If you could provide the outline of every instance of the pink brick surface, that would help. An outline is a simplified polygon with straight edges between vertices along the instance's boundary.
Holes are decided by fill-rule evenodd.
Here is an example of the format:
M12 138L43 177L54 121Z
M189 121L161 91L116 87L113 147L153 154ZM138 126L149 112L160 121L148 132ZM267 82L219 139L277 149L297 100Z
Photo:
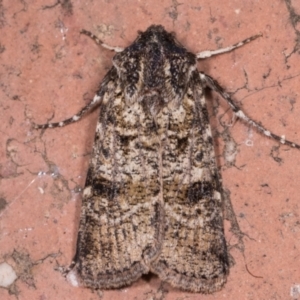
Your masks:
M295 20L300 11L298 1L292 1L288 10L287 1L200 0L180 1L86 1L72 0L72 14L66 4L49 7L55 1L16 1L2 0L0 4L0 24L1 28L0 47L0 207L5 206L0 212L0 263L4 261L12 265L19 277L10 290L0 288L0 299L99 299L99 294L106 299L300 299L300 234L299 197L300 151L290 149L260 135L244 124L237 122L229 129L229 133L236 143L238 150L234 166L228 167L222 157L224 142L220 136L215 142L225 188L230 190L231 198L240 227L244 233L245 250L243 255L237 248L230 251L236 263L231 269L227 284L221 291L212 295L200 295L182 292L161 281L155 275L142 278L130 287L113 291L93 292L88 289L72 287L54 267L58 265L69 265L75 250L81 195L75 191L84 184L97 116L97 111L77 123L60 129L47 130L43 133L31 130L29 120L39 123L62 120L75 114L93 95L111 64L112 53L95 45L90 39L79 34L80 29L84 28L96 34L108 44L125 47L132 43L139 30L145 30L150 24L162 24L167 30L176 32L178 40L193 52L230 45L260 32L263 37L233 52L199 62L199 68L219 81L250 116L264 124L268 129L300 144L300 110L299 81L300 77L299 46L296 42L297 34L299 41L300 26ZM224 101L213 92L209 97L211 113L216 106L217 116L212 116L213 133L224 131L220 122L231 123L232 114ZM227 229L225 237L232 245L236 239Z

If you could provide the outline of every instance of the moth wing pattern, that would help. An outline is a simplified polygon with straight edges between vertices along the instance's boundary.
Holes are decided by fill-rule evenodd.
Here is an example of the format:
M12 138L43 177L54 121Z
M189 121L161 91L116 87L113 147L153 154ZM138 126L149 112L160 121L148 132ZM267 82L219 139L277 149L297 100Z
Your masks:
M227 48L193 54L189 52L169 33L161 25L152 25L144 32L140 32L135 42L126 48L110 47L86 30L82 31L104 47L118 52L113 59L113 66L104 79L93 100L77 114L62 122L34 126L38 128L60 127L77 121L94 106L100 105L100 113L97 125L92 157L84 191L76 254L69 269L79 274L83 285L95 289L118 288L132 283L142 275L151 271L174 286L191 292L212 293L221 289L225 283L229 272L229 262L223 226L223 195L222 182L218 170L204 94L204 89L208 87L221 95L227 102L237 117L266 136L294 148L300 149L299 145L274 134L247 116L231 98L229 94L211 77L198 71L196 67L197 59L231 51L261 36L256 35Z
M79 276L83 285L94 289L105 289L116 288L127 285L137 280L141 275L149 272L149 261L155 256L162 242L160 230L163 216L163 209L161 205L161 191L156 168L151 167L151 159L154 164L157 160L157 153L152 150L152 157L148 151L139 146L140 138L144 134L138 131L145 129L135 125L148 120L140 120L141 113L137 105L129 106L125 103L123 94L116 95L116 91L120 88L115 69L112 69L104 79L101 90L102 104L93 147L93 153L85 185L78 236L76 253L73 264L73 269Z
M102 98L101 109L93 149L93 153L85 187L81 220L77 245L77 252L74 260L75 268L86 286L94 288L117 288L132 282L150 270L157 274L160 278L178 287L195 292L209 293L220 289L226 281L229 267L223 229L221 187L215 160L213 145L202 85L196 66L196 56L188 52L174 40L174 36L168 33L160 26L152 26L137 38L136 42L114 57L114 66L100 88L98 96Z
M164 176L163 189L166 224L162 248L159 255L151 264L151 268L161 279L169 282L175 287L194 292L211 293L217 291L225 284L229 271L228 257L223 228L222 188L216 163L212 137L204 95L204 90L196 70L189 82L187 92L183 97L181 106L176 110L170 110L169 129L172 133L168 135L168 142L170 146L165 150L163 159L164 165L164 172L169 176ZM176 116L180 110L185 117L180 122Z

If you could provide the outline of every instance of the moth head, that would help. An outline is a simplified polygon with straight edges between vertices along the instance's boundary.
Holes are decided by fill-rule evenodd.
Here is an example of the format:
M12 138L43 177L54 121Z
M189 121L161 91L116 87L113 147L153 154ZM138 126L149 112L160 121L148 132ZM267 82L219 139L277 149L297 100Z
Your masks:
M113 63L117 70L119 75L121 87L124 92L126 102L130 104L139 99L144 95L156 93L162 98L165 103L172 101L180 101L186 91L191 74L196 68L196 56L188 51L175 39L175 35L166 31L163 26L157 25L152 25L145 32L140 32L136 40L128 47L114 57Z

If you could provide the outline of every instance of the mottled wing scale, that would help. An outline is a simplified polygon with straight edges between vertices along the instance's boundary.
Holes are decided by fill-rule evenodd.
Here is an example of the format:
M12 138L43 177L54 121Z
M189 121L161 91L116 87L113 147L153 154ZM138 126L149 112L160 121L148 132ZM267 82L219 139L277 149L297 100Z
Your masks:
M136 42L114 57L113 61L114 67L106 77L97 96L102 98L100 115L96 131L92 157L85 187L77 247L73 268L80 276L84 285L94 288L117 288L131 283L150 270L173 285L190 291L208 293L220 289L226 280L229 267L223 229L221 187L215 161L213 145L202 85L196 66L196 57L174 41L174 37L159 26L154 26L145 33L140 35Z
M129 284L151 270L174 285L192 291L209 292L219 289L225 281L228 271L226 245L223 235L220 187L215 161L207 113L200 79L195 67L196 61L195 56L186 52L182 47L172 45L172 52L168 47L165 31L159 32L150 32L145 36L140 37L136 43L114 57L114 67L104 82L106 87L111 86L103 95L91 162L84 192L83 206L74 268L82 278L83 284L93 288L115 288ZM215 231L220 231L216 237L210 225L214 223ZM207 270L207 263L214 266ZM167 81L168 73L173 74ZM211 254L212 247L216 253Z
M136 102L131 105L126 104L123 93L117 93L120 89L119 83L116 79L116 70L112 69L108 77L107 86L111 86L104 95L93 147L93 153L84 191L82 208L74 270L80 275L83 285L93 288L116 288L129 284L138 279L141 275L149 272L149 262L157 255L162 243L162 224L164 224L164 211L162 205L162 197L159 178L158 155L154 145L149 144L145 137L152 138L148 131L152 121L143 114L141 104Z
M169 282L174 286L193 292L211 293L220 289L225 283L229 270L229 266L226 245L223 230L222 189L216 164L212 138L202 86L198 75L195 71L180 105L177 109L169 108L169 127L167 141L163 156L163 170L164 174L163 187L164 203L166 223L164 240L162 245L162 249L158 257L151 263L152 271L159 275L161 279Z

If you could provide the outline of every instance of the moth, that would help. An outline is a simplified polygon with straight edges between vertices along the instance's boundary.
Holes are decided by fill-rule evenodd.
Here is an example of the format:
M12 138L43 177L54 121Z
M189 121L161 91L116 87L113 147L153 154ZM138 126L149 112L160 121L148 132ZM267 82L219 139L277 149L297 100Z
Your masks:
M126 48L110 47L86 30L81 31L102 46L116 52L113 61L113 65L105 77L92 101L78 113L65 121L35 126L40 129L59 127L78 121L96 106L101 106L97 125L92 155L83 194L80 222L75 256L67 272L78 277L82 285L94 289L112 289L129 285L148 272L156 273L161 280L168 282L175 287L191 292L212 293L221 289L225 284L229 271L229 261L223 227L222 182L216 163L214 148L204 90L209 88L217 92L226 100L237 117L266 136L295 148L300 146L272 133L246 115L213 78L197 70L197 60L231 51L261 36L256 35L227 48L193 54L185 49L175 38L174 34L167 32L161 25L152 25L144 32L140 32L134 42Z

